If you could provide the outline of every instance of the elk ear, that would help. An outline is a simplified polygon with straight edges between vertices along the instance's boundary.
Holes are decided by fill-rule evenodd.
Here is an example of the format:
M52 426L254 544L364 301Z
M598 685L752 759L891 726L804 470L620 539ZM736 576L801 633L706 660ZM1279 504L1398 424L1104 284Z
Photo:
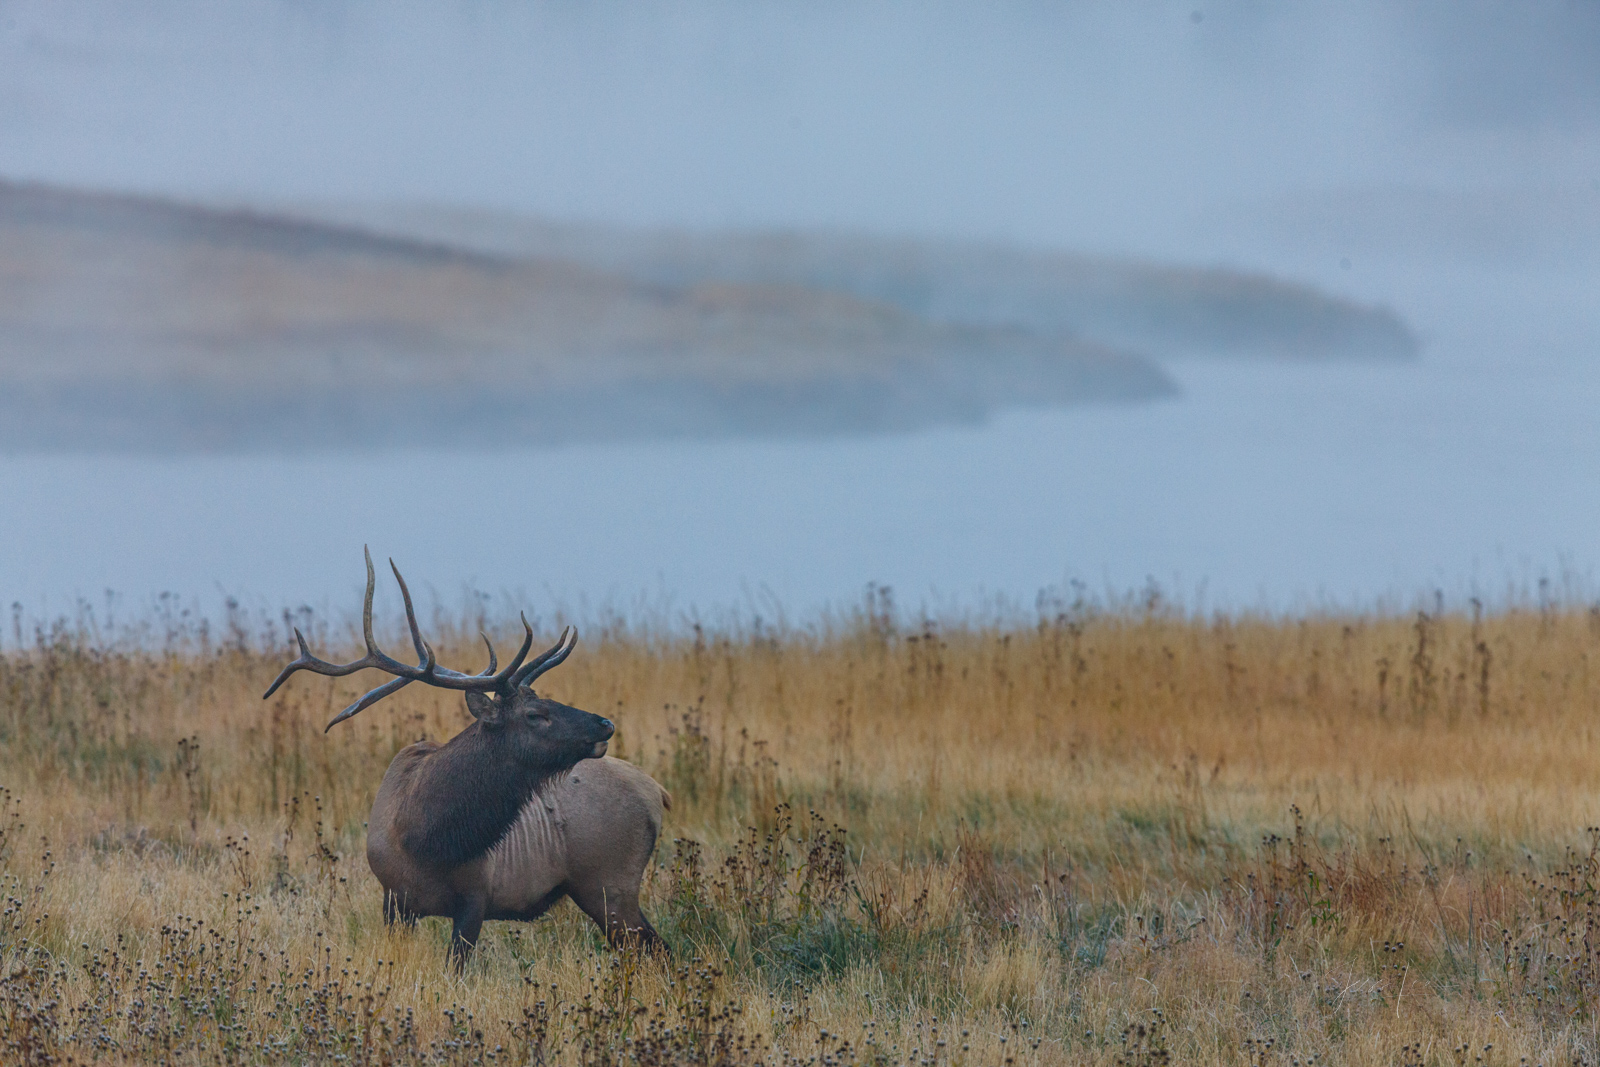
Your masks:
M498 727L502 720L502 708L495 696L487 693L469 690L464 694L469 712L486 727Z

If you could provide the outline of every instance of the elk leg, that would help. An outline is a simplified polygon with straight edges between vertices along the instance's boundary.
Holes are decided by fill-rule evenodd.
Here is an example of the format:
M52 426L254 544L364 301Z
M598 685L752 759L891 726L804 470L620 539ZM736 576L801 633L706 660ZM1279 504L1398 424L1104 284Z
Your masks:
M401 903L398 895L385 889L383 903L383 914L385 926L392 928L397 921L402 922L410 929L414 929L417 922L417 916L407 911Z
M487 901L483 896L476 896L463 901L453 917L451 944L451 958L457 973L461 972L479 936L484 918Z
M671 957L671 949L655 930L646 917L635 907L635 921L626 929L616 929L610 937L611 944L619 950L626 945L635 945L645 952L656 956Z
M670 954L669 948L640 910L637 894L606 887L580 887L568 885L567 890L573 900L601 929L612 947L620 950L630 946L636 946L653 954Z

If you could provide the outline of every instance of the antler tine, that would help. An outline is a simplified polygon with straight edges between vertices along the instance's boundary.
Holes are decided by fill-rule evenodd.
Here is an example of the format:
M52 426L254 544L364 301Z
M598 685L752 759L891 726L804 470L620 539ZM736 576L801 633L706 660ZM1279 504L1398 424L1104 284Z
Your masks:
M425 640L421 637L408 587L391 559L391 565L402 592L408 623L420 662L414 668L390 657L376 645L372 620L375 589L375 573L368 545L363 547L367 573L367 582L363 608L363 634L371 663L366 665L378 667L398 676L435 684L434 676L436 663L434 655ZM457 672L446 672L453 675Z
M299 629L295 628L294 633L301 651L299 656L284 667L263 695L263 699L269 699L287 679L299 670L305 667L309 667L314 659L311 655L308 647Z
M427 657L424 641L420 633L415 614L412 599L407 585L399 571L391 556L389 562L401 590L408 624L420 664L426 661Z
M294 632L301 651L299 656L285 667L263 696L267 700L295 671L310 670L315 673L333 677L341 677L369 667L383 667L370 653L358 660L343 664L337 664L325 661L312 655L302 634L297 627Z
M372 618L375 587L375 574L369 546L363 545L367 576L363 607L363 634L369 655L379 655L373 634Z
M363 546L368 573L368 582L363 611L363 632L368 648L369 665L378 667L398 676L442 688L485 691L500 689L520 666L532 644L533 636L531 627L524 616L525 640L515 659L502 670L496 671L497 664L492 662L490 670L479 674L466 674L447 668L438 666L436 652L421 634L408 586L394 561L390 559L391 568L401 589L409 630L420 661L415 667L396 661L378 648L372 629L373 598L375 590L375 575L369 550ZM491 660L495 660L494 649L490 646Z
M409 684L414 679L403 677L398 677L370 691L358 700L344 709L330 721L325 728L325 734L334 726Z
M417 677L422 681L441 687L465 690L492 691L504 689L522 664L532 646L533 631L524 614L521 619L525 629L525 637L514 658L502 669L497 670L498 665L495 649L485 634L480 634L488 649L491 663L484 671L474 675L467 675L445 668L434 669L431 658L433 654L430 646L428 652L430 659L426 677Z
M501 683L510 681L510 688L515 689L516 684L514 679L532 646L534 637L533 632L524 611L519 616L525 630L525 637L516 655L503 672L497 677Z
M511 679L511 687L530 685L533 680L561 663L569 656L576 644L577 632L575 627L569 625L564 630L558 642L548 650L516 672Z

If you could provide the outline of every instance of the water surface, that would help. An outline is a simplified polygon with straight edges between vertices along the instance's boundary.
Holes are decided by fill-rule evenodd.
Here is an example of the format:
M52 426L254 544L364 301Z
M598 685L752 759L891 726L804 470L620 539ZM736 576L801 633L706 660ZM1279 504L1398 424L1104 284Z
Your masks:
M167 590L215 607L225 592L261 606L308 604L341 612L358 607L362 543L396 558L413 580L453 607L469 587L589 615L602 606L678 613L736 608L803 619L825 606L855 603L867 582L893 585L903 606L977 604L1001 595L1030 605L1039 589L1081 581L1095 594L1141 588L1152 578L1193 606L1294 608L1313 603L1364 604L1443 588L1453 596L1502 594L1508 580L1584 577L1600 555L1600 374L1566 363L1519 368L1441 359L1416 365L1292 367L1251 364L1180 364L1183 399L1144 406L1007 413L985 427L815 442L729 442L579 447L511 452L185 458L13 457L0 459L0 596L47 615L114 589L135 605Z

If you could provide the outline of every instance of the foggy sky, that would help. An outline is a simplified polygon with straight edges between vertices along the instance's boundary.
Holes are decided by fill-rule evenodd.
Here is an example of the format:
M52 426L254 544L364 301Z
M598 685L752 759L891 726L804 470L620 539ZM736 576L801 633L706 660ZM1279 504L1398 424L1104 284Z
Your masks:
M1076 247L1204 257L1221 213L1310 191L1401 187L1464 192L1511 187L1588 191L1600 177L1600 4L1311 4L494 4L85 2L0 2L0 176L237 200L420 200L507 208L561 218L691 226L812 226L1000 238Z
M580 221L696 227L814 227L979 238L1260 269L1397 310L1424 340L1420 363L1386 368L1186 367L1183 401L1129 410L1008 416L989 427L865 441L578 449L551 454L155 461L0 456L0 590L40 611L97 590L258 593L266 604L359 602L354 546L369 540L442 589L544 587L558 601L660 588L683 603L726 604L759 587L799 610L846 602L869 580L975 603L997 591L1022 598L1073 575L1129 590L1150 574L1208 584L1213 603L1292 605L1307 595L1347 602L1576 570L1596 589L1600 400L1600 3L1299 3L588 3L0 0L0 176L269 206L317 201L427 201ZM470 522L410 500L418 469L478 502Z

